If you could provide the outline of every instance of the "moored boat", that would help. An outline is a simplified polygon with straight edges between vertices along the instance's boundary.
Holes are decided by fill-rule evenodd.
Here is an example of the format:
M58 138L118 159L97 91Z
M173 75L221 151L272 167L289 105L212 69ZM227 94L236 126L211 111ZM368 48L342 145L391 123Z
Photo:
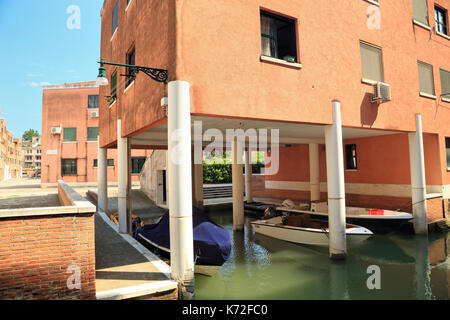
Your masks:
M193 210L193 228L194 246L195 272L206 275L211 275L215 273L229 257L231 252L231 242L229 232L216 224L204 213L194 207ZM144 226L138 229L135 236L138 241L147 247L165 257L170 257L170 242L169 213L168 210L158 223Z
M279 216L265 220L259 220L251 222L251 226L255 232L274 238L294 243L321 246L329 246L329 235L328 222L315 219L307 219L306 224L304 220L299 223L300 216L293 216L283 217ZM347 241L350 245L360 243L374 234L368 229L357 225L347 224L346 227L346 235Z
M400 228L405 223L413 218L412 214L404 212L390 210L355 207L346 207L346 222L368 228L373 232L378 233L386 233ZM296 208L277 207L276 210L284 212L307 214L310 214L313 219L328 220L328 207L326 202L322 202L320 203L315 203L311 204L311 210L307 210Z

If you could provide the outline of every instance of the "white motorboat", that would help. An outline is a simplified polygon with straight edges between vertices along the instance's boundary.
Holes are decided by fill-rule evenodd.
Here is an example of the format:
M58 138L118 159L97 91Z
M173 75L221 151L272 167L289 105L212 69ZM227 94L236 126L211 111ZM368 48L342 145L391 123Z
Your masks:
M295 220L289 219L283 223L283 217L280 216L265 220L259 220L251 222L251 226L256 233L286 241L301 244L324 246L329 246L329 235L328 222L322 220L308 219L306 226L297 226L301 224L295 223ZM352 245L363 241L370 237L373 233L368 229L357 225L347 224L346 227L346 236L348 244Z

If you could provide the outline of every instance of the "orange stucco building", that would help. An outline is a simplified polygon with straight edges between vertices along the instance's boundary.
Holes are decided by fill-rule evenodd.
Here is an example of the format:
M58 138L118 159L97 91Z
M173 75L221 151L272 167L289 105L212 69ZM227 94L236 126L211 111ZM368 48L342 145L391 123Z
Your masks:
M4 181L13 178L20 178L22 175L23 165L23 161L22 140L18 138L14 138L13 133L7 130L7 125L5 119L0 119L0 181Z
M131 55L136 65L168 69L169 81L182 80L190 83L190 111L192 120L202 120L203 131L215 127L224 132L228 128L280 129L279 171L265 177L264 188L256 190L254 196L266 196L310 200L310 167L308 145L319 144L320 200L327 198L324 127L333 123L331 101L336 98L341 104L346 196L347 204L398 209L412 213L409 134L416 131L416 113L422 116L427 197L429 220L444 218L450 196L450 94L450 87L450 32L447 25L450 0L413 0L404 2L367 0L347 1L289 1L257 0L241 1L171 0L167 1L105 0L102 11L101 58L109 62L128 63ZM140 73L132 81L120 76L114 81L114 73L125 74L125 69L114 66L105 66L110 86L100 88L101 95L116 94L114 101L100 100L100 143L102 147L114 147L117 142L117 119L122 120L122 136L129 138L133 147L167 148L167 117L160 100L167 95L167 85L156 82ZM375 104L371 99L377 81L390 85L390 100Z
M67 183L88 183L97 181L98 124L98 110L99 90L95 82L76 83L55 85L47 85L43 87L42 153L41 182L43 186L54 184L59 180L63 180ZM133 163L136 167L132 176L133 181L139 181L139 171L150 151L136 149L133 153ZM111 149L108 153L108 173L109 181L117 182L117 150Z

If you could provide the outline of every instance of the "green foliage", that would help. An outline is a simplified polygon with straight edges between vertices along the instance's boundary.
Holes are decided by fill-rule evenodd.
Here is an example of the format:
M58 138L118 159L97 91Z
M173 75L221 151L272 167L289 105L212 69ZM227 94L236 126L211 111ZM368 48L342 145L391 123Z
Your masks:
M203 161L203 177L204 183L211 184L232 183L232 167L231 163L207 163L207 161ZM264 163L256 163L252 165L252 173L257 174L261 173L262 168L264 168Z
M33 137L39 137L40 135L38 131L33 129L28 129L30 130L25 131L22 136L22 140L27 141L31 141Z

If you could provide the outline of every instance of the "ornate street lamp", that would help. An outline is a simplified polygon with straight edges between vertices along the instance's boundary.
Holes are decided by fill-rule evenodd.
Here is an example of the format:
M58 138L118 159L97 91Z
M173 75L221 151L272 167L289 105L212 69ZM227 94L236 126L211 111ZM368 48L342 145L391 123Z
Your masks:
M97 78L97 84L100 86L105 86L109 84L109 82L106 76L104 65L109 65L125 67L132 69L134 74L141 72L145 73L147 75L154 80L158 82L167 83L168 77L168 70L162 69L152 68L133 65L126 64L122 64L107 62L101 60L100 62L99 74Z

